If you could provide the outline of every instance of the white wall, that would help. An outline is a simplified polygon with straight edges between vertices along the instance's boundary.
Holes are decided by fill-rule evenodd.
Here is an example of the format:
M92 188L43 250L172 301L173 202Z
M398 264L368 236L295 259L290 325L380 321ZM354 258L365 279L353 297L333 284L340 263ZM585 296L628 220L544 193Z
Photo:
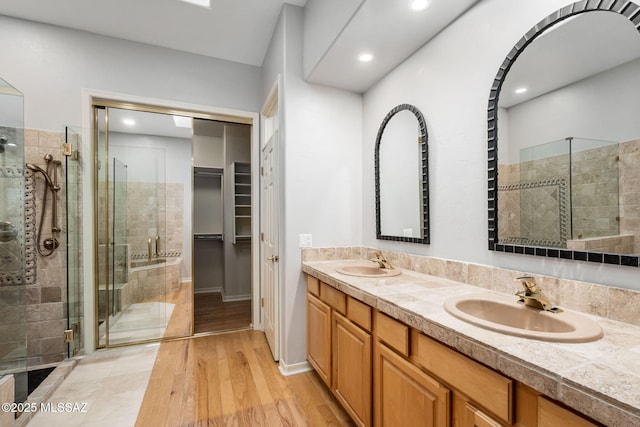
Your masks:
M363 243L381 248L491 265L523 271L638 289L637 269L487 251L487 107L490 88L500 65L509 51L522 36L539 21L570 2L565 0L484 0L476 5L372 88L364 94L363 149ZM376 132L386 113L399 102L415 104L425 116L429 137L431 245L423 245L378 241L375 237L374 184L373 153Z
M302 272L298 235L302 233L312 233L314 246L340 246L359 245L362 240L360 220L362 216L361 181L361 122L362 101L360 95L306 83L302 80L302 56L303 8L285 4L264 64L264 81L267 88L272 87L277 75L284 74L281 96L284 100L284 109L281 113L280 131L281 145L280 177L284 191L280 201L284 208L280 221L281 233L280 247L281 311L281 365L290 365L305 362L305 301L306 287Z
M8 81L25 94L25 127L38 129L62 131L65 125L77 126L81 125L81 88L87 88L159 99L168 99L195 104L216 106L248 111L258 111L260 107L261 79L260 68L109 37L6 17L0 16L2 64L0 77Z

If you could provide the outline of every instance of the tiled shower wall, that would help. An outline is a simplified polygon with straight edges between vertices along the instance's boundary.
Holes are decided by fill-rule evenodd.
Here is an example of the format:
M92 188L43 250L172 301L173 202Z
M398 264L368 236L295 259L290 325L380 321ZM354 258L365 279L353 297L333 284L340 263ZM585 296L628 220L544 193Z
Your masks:
M62 144L65 140L64 133L25 129L25 162L35 164L46 170L45 154L52 154L54 159L62 161L62 165L58 167L58 183L62 188L58 194L57 212L58 214L57 225L64 230L56 236L60 244L57 250L50 257L44 257L39 254L36 255L36 283L26 285L27 291L27 366L31 369L63 361L67 354L67 345L64 341L64 331L67 327L65 302L66 300L66 248L65 211L66 195L64 190L65 176ZM35 199L36 215L36 227L40 224L41 213L43 208L42 199L45 184L41 174L36 174L36 195ZM48 206L41 241L51 236L51 193L47 201Z
M179 183L166 183L162 184L139 182L127 182L127 241L130 246L131 255L138 258L145 258L148 253L148 239L152 238L152 252L155 253L155 235L160 236L160 256L181 256L183 245L183 202L184 192L183 185Z
M640 253L640 139L620 144L620 167L619 165L620 173L619 181L621 190L619 195L620 199L620 233L634 235L634 253Z
M640 139L616 145L574 153L572 161L573 225L575 240L571 246L577 250L578 239L632 234L635 245L621 244L618 240L606 239L590 239L590 247L607 252L622 253L638 253L640 246L640 151ZM567 240L571 239L569 225L569 204L568 177L568 155L564 155L516 164L498 166L500 179L498 205L500 241L519 244L549 246L564 246Z

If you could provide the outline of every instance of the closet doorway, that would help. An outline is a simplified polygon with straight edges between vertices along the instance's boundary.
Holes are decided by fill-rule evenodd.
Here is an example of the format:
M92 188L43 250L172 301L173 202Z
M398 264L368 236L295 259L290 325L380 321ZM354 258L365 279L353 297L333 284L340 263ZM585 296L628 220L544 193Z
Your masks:
M248 118L209 114L93 98L95 169L95 235L96 271L95 332L97 348L119 346L252 327L252 257L252 119Z
M252 184L251 175L251 129L250 125L199 119L193 119L193 176L194 274L194 333L218 332L251 327L251 268L252 264L251 207Z

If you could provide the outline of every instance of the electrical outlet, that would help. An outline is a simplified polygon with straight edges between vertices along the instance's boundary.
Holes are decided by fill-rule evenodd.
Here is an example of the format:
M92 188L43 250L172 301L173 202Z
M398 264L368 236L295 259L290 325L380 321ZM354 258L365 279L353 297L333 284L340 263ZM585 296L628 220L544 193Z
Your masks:
M302 248L307 248L312 247L312 234L300 234L299 237L299 247Z

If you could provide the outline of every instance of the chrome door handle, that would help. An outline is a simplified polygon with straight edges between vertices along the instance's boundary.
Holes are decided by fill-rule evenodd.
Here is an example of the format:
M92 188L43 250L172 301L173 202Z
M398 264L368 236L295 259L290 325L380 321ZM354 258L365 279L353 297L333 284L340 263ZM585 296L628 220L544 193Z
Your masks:
M269 256L268 255L267 260L274 262L278 262L278 256L276 255L271 255L273 256Z
M161 236L157 235L155 237L155 256L158 257L160 256L159 244L160 240L160 237Z

